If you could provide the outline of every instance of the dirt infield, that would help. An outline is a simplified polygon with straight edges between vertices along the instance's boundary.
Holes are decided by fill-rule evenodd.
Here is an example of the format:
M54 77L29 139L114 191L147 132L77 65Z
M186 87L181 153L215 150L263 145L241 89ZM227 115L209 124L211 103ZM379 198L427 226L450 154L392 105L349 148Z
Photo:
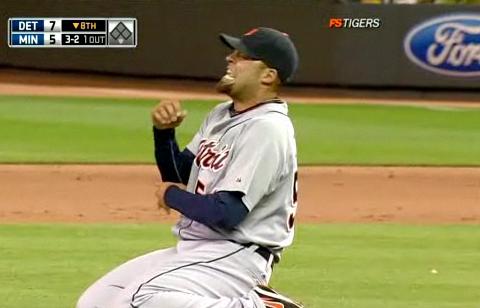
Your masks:
M299 205L298 222L391 222L414 223L480 223L480 168L447 168L347 167L302 167L299 172ZM154 165L125 166L111 165L0 165L0 223L27 222L142 222L173 221L176 217L159 212L156 208L154 196L155 183L160 178ZM155 98L169 97L186 98L221 98L217 95L211 94L205 85L197 87L191 84L165 83L158 84L150 82L140 85L122 81L109 83L108 78L76 78L72 76L59 76L55 74L23 73L19 74L0 70L0 94L21 95L36 95L109 96ZM478 107L478 103L388 101L395 104L437 104ZM296 97L293 91L288 98L312 102L331 102L333 99L305 94ZM377 101L360 100L359 103L377 103ZM356 101L348 98L340 103Z
M416 223L463 222L480 223L480 168L433 168L363 167L306 167L299 170L299 203L298 222L393 222ZM156 182L160 178L154 165L129 166L113 165L61 165L57 166L43 165L0 165L0 194L1 198L0 223L21 222L139 222L173 221L177 216L168 216L156 209L154 194Z

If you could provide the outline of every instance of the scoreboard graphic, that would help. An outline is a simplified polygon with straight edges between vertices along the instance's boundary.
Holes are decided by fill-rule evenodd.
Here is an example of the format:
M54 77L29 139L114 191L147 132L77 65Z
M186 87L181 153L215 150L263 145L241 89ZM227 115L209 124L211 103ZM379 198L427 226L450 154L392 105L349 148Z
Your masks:
M64 18L50 18L26 17L24 18L9 18L8 23L8 45L12 48L69 48L135 48L137 45L137 18L96 18L92 17Z

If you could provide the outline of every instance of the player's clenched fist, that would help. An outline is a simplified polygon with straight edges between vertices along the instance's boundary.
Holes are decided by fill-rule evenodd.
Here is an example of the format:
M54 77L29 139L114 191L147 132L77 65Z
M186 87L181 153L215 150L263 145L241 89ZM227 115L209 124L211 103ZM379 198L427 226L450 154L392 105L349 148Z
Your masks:
M153 125L158 129L163 129L174 128L180 125L183 120L187 114L186 110L183 110L179 101L177 100L162 100L152 111L151 115Z

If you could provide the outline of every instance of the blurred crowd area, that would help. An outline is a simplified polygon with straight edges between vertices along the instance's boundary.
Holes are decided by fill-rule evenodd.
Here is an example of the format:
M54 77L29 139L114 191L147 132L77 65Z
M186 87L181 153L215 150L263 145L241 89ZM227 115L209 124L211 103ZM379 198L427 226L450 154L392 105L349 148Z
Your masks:
M347 3L354 3L375 4L480 4L480 0L341 0L338 2Z

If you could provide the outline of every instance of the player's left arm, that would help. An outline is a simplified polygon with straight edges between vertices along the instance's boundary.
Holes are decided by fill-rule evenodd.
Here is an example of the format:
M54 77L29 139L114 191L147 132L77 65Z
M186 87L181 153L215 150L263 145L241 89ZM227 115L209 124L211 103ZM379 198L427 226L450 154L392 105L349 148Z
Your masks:
M248 214L248 210L242 200L243 193L232 191L221 191L211 194L204 195L191 193L172 183L160 183L156 193L158 200L158 206L168 211L171 207L189 218L214 228L218 227L226 229L231 229L238 225Z

